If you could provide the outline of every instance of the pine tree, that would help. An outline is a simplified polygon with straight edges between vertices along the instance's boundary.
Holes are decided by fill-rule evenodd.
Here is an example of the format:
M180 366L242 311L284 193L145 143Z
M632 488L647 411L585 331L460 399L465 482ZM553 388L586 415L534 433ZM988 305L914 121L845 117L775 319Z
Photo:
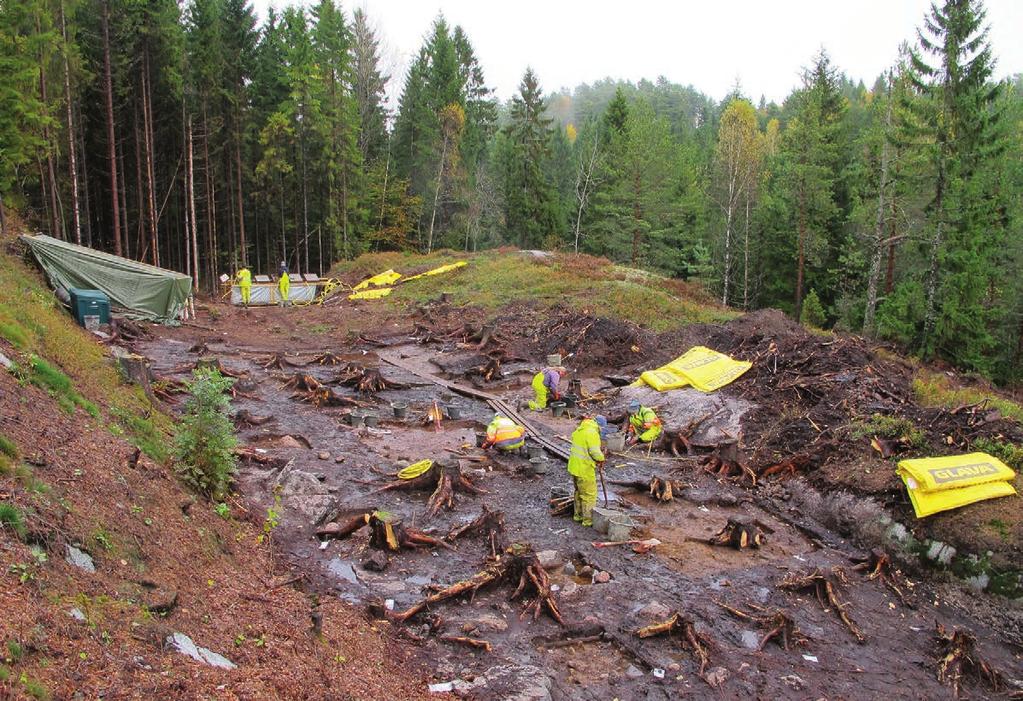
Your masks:
M379 159L387 147L385 95L386 86L389 76L382 74L380 68L379 41L369 25L365 12L357 7L353 14L352 34L353 86L359 114L359 146L364 164Z

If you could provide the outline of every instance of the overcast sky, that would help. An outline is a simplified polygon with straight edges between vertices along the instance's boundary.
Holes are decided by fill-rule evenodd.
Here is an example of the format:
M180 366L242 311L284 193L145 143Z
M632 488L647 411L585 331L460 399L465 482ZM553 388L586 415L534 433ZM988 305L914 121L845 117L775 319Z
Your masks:
M853 79L869 83L896 59L900 42L913 39L931 0L657 0L510 0L357 0L341 3L347 14L357 5L365 10L383 42L385 63L394 76L390 88L392 104L401 88L403 74L439 11L452 26L459 23L472 41L487 81L504 101L515 92L527 65L534 67L545 93L609 77L634 81L664 76L673 82L691 86L716 99L724 98L738 79L746 95L780 102L798 82L801 68L808 65L816 51L823 46L837 67ZM999 77L1023 72L1023 0L987 0L987 19ZM284 0L253 0L261 17L270 3L279 9L289 3Z

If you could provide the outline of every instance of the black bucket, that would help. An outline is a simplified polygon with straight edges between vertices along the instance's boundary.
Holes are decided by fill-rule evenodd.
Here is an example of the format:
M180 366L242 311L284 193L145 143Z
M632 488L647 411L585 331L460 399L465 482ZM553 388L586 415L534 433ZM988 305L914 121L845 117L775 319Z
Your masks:
M485 442L487 438L486 433L475 433L475 443L477 447L482 447Z
M408 405L406 402L395 402L391 404L391 405L395 419L403 419L406 417Z

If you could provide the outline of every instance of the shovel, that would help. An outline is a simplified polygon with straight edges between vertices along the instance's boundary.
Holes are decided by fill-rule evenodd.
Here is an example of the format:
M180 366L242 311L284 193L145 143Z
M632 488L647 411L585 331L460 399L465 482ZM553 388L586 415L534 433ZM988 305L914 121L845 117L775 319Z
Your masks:
M607 493L605 480L604 478L603 463L601 463L599 470L601 484L604 497L604 506L606 509L609 505L608 495Z

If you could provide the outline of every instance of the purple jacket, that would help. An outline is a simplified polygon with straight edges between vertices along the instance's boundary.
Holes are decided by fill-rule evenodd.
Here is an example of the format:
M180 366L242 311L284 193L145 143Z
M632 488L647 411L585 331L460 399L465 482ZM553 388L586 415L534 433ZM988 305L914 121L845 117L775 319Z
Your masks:
M552 368L546 368L543 370L544 380L544 385L551 393L557 393L560 380L560 373Z

